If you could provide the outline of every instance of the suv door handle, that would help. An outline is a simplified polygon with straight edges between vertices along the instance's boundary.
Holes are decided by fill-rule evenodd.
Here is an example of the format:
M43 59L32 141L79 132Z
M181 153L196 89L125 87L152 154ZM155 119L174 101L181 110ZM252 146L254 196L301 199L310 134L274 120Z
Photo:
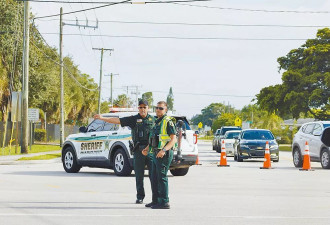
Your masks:
M97 134L93 134L92 136L91 134L91 137L95 137L96 135Z
M117 133L112 133L112 135L117 135L119 133L115 132Z

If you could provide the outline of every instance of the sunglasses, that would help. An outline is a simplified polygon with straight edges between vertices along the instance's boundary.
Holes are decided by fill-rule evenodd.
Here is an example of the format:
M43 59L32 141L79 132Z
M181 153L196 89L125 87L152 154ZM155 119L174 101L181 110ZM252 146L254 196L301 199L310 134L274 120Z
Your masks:
M148 107L137 107L140 109L146 109Z
M158 110L164 110L166 108L160 107L155 107L157 111Z

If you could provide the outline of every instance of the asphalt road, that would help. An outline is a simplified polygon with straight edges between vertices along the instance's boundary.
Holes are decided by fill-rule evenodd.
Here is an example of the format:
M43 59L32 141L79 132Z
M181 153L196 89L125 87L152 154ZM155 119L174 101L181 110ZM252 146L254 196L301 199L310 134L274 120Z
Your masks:
M154 210L135 204L135 186L134 175L127 177L118 177L110 170L90 168L84 168L77 174L69 174L65 173L60 162L30 164L0 165L0 224L9 225L13 224L36 225L42 224L59 225L72 225L120 224L128 225L135 224L151 225L172 224L267 224L330 224L330 170L323 170L319 163L312 163L313 171L300 171L293 167L290 152L280 152L280 162L271 164L275 168L271 170L260 170L259 167L264 163L260 160L251 160L240 163L234 162L232 158L228 158L229 168L220 168L215 165L219 162L219 154L211 150L211 142L199 142L201 166L193 166L185 177L174 177L169 175L171 210ZM151 199L150 184L146 176L145 183L147 197L144 202L149 203Z

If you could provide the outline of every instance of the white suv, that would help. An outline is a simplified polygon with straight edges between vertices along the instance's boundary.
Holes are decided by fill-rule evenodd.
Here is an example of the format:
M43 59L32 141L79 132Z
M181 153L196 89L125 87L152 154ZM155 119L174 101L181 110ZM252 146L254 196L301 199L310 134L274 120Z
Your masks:
M113 169L116 175L121 176L126 176L131 174L133 167L133 143L131 137L131 131L129 127L121 127L120 125L112 124L99 120L94 120L86 127L80 127L79 132L81 133L69 135L63 144L62 151L62 161L65 171L69 173L77 173L84 166L90 167L105 168ZM186 128L182 138L181 147L181 152L182 158L178 159L176 151L175 153L173 161L170 167L170 172L175 176L183 176L187 174L190 166L195 164L198 156L197 137L191 129L187 120L185 117L170 115L178 121L183 120ZM122 117L131 116L137 114L136 112L121 112L119 113L110 113L104 114L101 116L110 117Z
M301 167L303 164L303 155L305 148L305 144L307 140L309 147L311 161L317 162L321 162L322 168L330 169L330 153L329 142L330 138L329 133L330 125L330 121L318 121L316 122L304 123L295 135L293 139L292 149L293 161L295 167Z

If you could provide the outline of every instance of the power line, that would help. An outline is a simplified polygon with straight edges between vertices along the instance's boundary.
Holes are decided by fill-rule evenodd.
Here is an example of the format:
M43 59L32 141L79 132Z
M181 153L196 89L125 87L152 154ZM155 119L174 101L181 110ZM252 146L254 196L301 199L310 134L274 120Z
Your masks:
M211 6L199 5L186 4L176 3L171 3L174 4L184 6L196 7L203 8L213 9L226 10L240 11L255 12L274 13L292 13L311 14L329 14L330 12L330 11L307 11L289 10L276 10L258 9L252 9L240 8L222 7Z
M118 2L100 1L95 2L93 1L79 1L73 2L65 0L15 0L18 2L22 2L27 1L41 3L65 3L74 4L72 3L79 4L111 4L116 3ZM168 1L150 1L132 2L128 2L128 4L144 4L161 3L176 3L195 2L199 2L212 1L210 0L172 0Z
M256 96L244 95L235 95L217 94L201 93L183 92L176 92L175 94L181 95L185 95L202 96L220 97L231 97L248 98L252 98ZM160 93L164 93L168 94L168 91L160 91L150 90L142 89L141 91L147 92ZM113 88L117 90L122 90L122 88ZM109 90L109 88L105 88L107 87L104 88Z
M201 93L197 93L181 92L177 92L174 94L184 95L188 95L201 96L205 96L222 97L234 97L247 98L251 98L256 96L239 95L233 95L217 94L213 94ZM168 91L151 91L149 92L162 93L168 93Z
M91 89L84 86L79 82L69 70L65 64L63 64L64 69L69 73L69 74L76 82L80 87L90 91L94 91L98 90L98 87L94 89ZM62 65L60 63L54 60L48 55L38 47L35 43L31 41L31 42L45 57L50 59L53 62L58 65Z
M115 5L120 4L126 3L132 1L130 0L124 0L126 1L117 2L104 5L90 8L74 11L69 12L61 14L64 15L66 15L75 13L88 11L90 10L102 8ZM36 16L33 20L37 19L53 17L58 16L60 16L60 14L54 14L52 15L37 17Z
M117 38L131 38L152 39L168 39L189 40L224 40L245 41L304 41L308 39L310 40L310 38L246 38L218 37L187 37L167 36L149 36L129 35L102 35L102 37ZM81 34L66 33L68 34L64 34L62 35L71 36L78 36ZM96 37L101 36L96 34L94 35L83 34L83 36L87 36ZM58 35L58 33L53 33L49 32L51 33L44 33L42 34L51 35ZM326 41L330 41L330 39L321 39L319 40Z
M129 21L109 20L96 20L100 23L110 23L131 24L138 24L159 25L172 25L193 26L219 26L240 27L277 27L298 28L314 28L325 27L329 27L329 25L290 25L270 24L232 24L212 23L194 23L174 22L159 22L139 21ZM59 19L50 19L48 20L39 20L42 21L56 21ZM75 20L71 20L67 20L64 21L77 21ZM77 20L80 21L84 21L82 20ZM96 22L96 21L92 21L92 22Z

